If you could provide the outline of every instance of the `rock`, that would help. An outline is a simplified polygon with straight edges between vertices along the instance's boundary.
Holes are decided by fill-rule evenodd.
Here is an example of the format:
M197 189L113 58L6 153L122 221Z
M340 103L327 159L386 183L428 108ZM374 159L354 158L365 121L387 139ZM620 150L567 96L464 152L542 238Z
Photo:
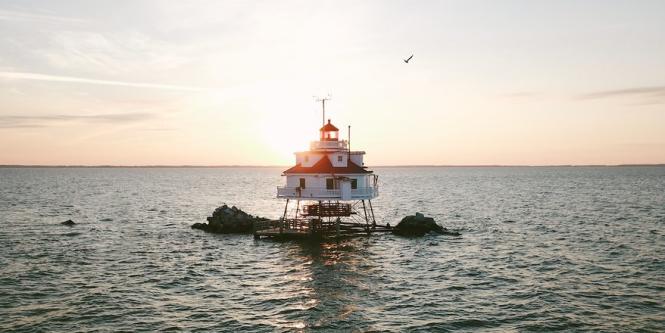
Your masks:
M455 236L461 236L461 233L457 231L451 230L444 227L443 226L439 233L444 235Z
M404 236L422 236L430 232L434 232L440 234L456 236L460 236L459 232L450 230L437 224L433 218L427 217L420 213L415 213L417 214L404 217L393 230L393 234Z
M208 223L196 223L191 226L191 228L213 233L253 233L254 222L268 220L267 218L255 217L243 211L235 206L229 208L225 203L223 206L216 208L211 216L207 217Z
M76 223L70 219L68 220L60 223L63 225L69 226L73 226L77 224Z

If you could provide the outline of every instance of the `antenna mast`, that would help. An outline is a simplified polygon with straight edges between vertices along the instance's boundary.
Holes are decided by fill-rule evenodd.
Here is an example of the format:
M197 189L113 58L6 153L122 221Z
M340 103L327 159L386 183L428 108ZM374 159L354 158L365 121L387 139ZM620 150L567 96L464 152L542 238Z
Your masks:
M325 126L325 102L331 99L331 97L329 93L326 97L315 97L317 102L321 102L322 104L322 126Z
M350 162L351 154L351 127L352 126L348 125L348 159Z

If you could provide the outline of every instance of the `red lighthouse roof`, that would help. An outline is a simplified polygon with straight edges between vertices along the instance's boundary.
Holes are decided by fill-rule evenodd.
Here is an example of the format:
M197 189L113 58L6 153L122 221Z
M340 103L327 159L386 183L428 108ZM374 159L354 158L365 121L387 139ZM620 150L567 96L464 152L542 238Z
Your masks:
M338 128L331 124L330 119L329 119L327 124L324 125L320 130L320 140L323 141L338 141Z
M332 120L328 119L328 123L323 126L320 130L320 131L325 132L335 131L339 131L339 129L333 125L332 126L331 121Z
M324 156L316 163L310 167L304 167L300 164L299 164L284 171L283 174L361 174L372 173L372 171L369 171L364 168L354 163L349 160L347 166L343 167L334 167L328 157L329 156Z

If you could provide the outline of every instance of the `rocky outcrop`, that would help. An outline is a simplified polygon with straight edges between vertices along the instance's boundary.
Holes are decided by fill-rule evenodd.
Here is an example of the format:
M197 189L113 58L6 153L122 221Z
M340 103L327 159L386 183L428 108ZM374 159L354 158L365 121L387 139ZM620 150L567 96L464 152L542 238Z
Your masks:
M191 226L191 228L213 233L252 233L254 224L255 222L269 220L265 218L252 216L234 206L230 207L225 204L223 206L216 208L211 217L207 217L208 223L196 223Z
M439 225L435 221L432 217L426 217L420 213L415 213L417 214L404 217L393 229L393 234L404 236L422 236L428 233L433 232L446 235L459 236L459 232L450 230Z
M59 223L66 226L72 226L76 225L76 223L70 219L69 220Z

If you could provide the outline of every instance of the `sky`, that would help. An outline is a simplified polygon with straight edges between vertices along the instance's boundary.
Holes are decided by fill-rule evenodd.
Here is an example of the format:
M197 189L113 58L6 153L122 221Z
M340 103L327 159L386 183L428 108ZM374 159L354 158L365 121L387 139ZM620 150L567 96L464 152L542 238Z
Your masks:
M61 165L292 165L295 159L293 152L307 149L321 125L321 108L313 96L331 96L326 114L347 138L347 126L352 125L352 149L366 151L366 165L560 165L665 163L665 1L280 1L62 1L0 0L0 164ZM408 65L401 60L414 54Z

